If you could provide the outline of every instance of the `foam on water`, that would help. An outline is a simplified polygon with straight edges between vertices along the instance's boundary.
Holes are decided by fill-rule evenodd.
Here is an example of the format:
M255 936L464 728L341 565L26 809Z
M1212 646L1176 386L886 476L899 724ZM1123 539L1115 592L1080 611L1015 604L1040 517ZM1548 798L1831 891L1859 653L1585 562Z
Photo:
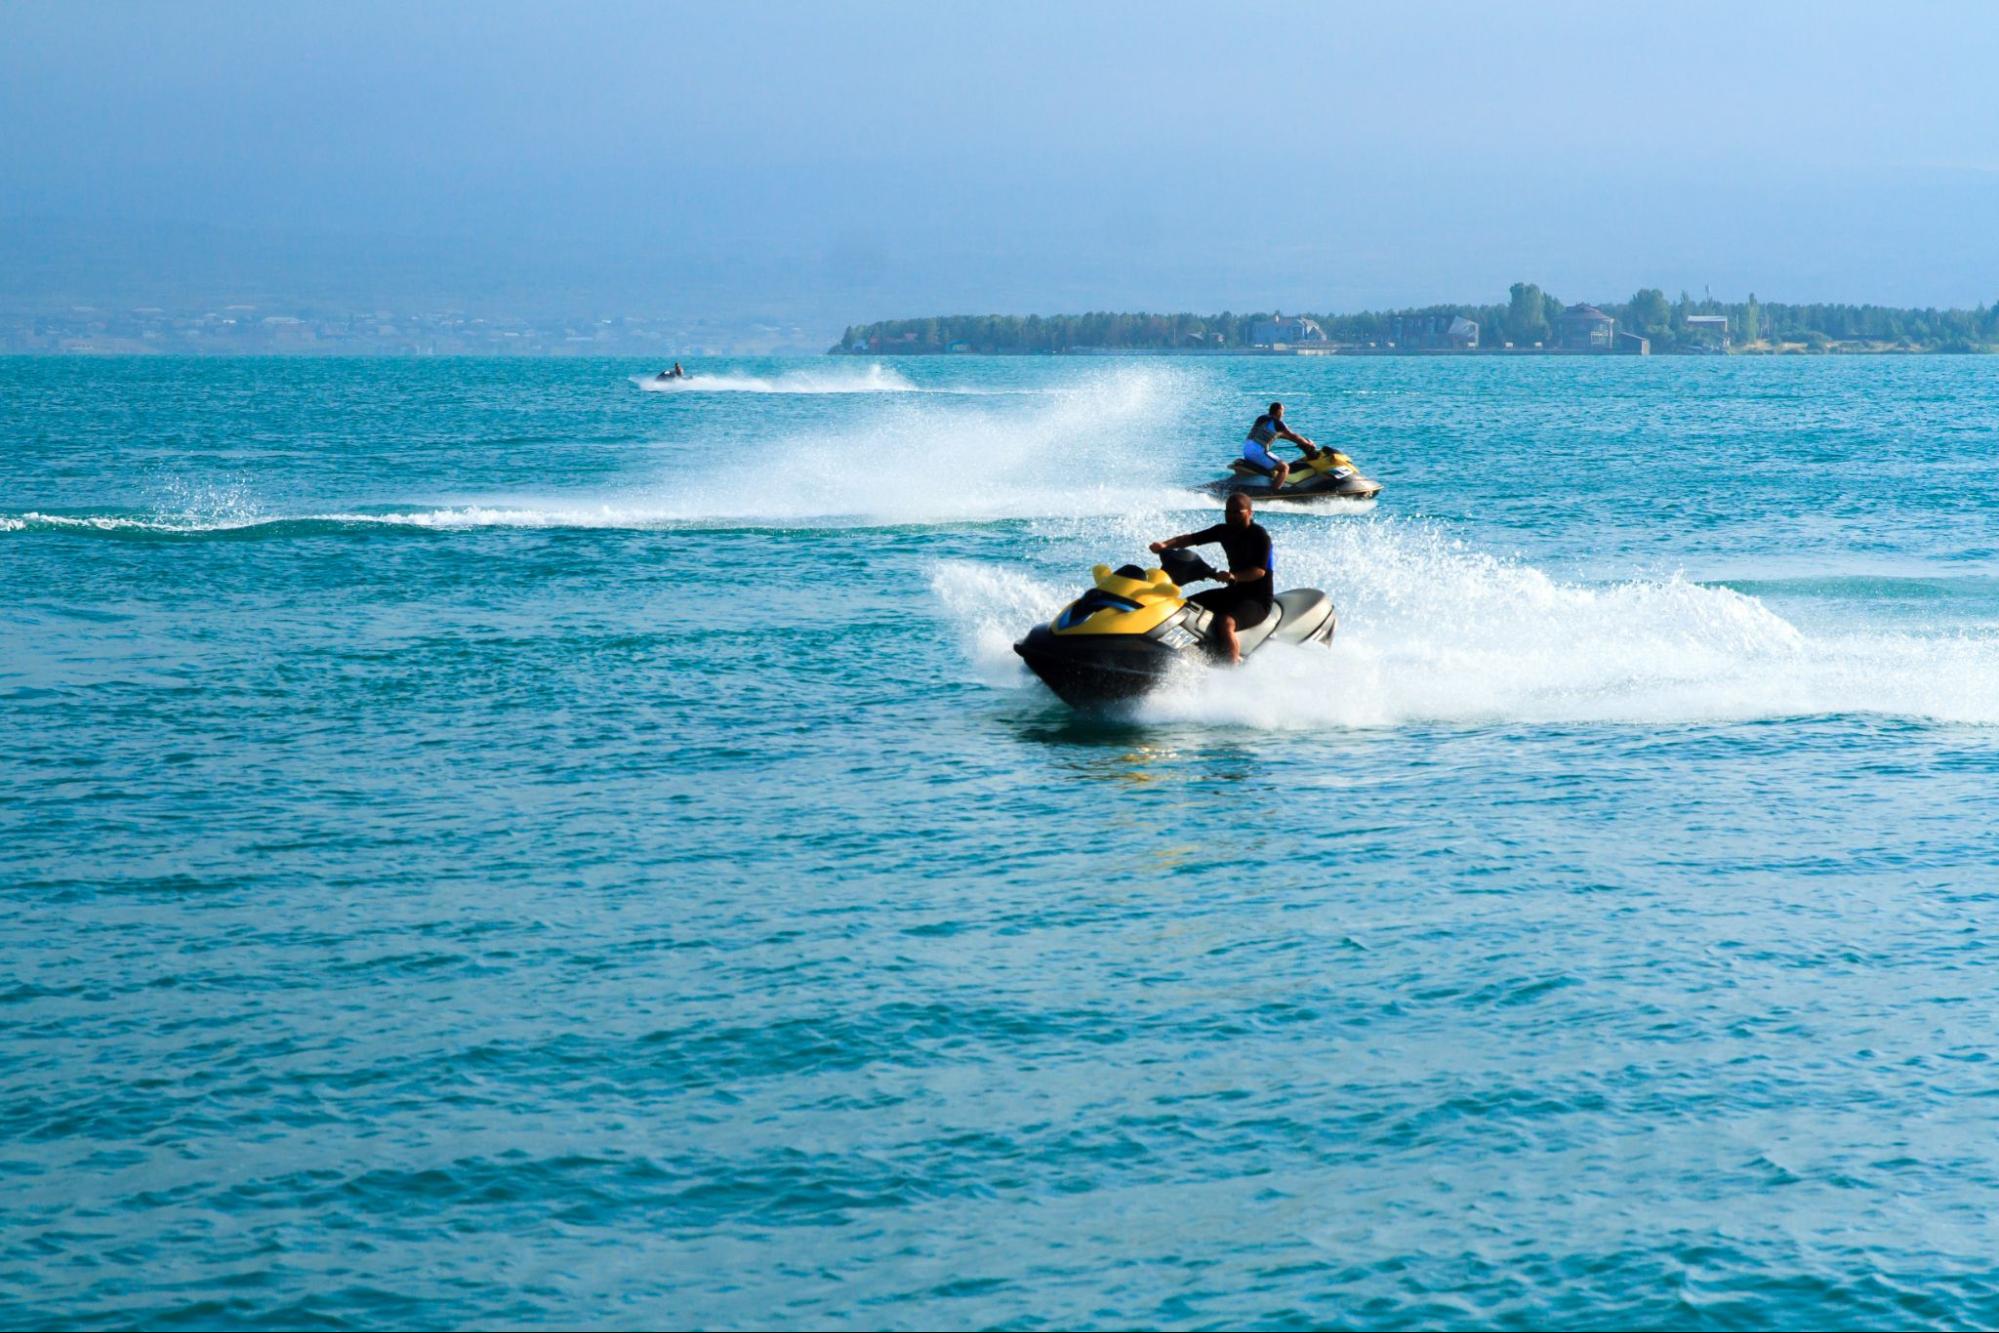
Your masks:
M151 485L151 503L142 510L88 514L47 513L35 510L0 515L0 532L67 531L80 533L193 535L254 529L283 519L267 513L254 497L245 481L205 481L169 476Z
M1197 672L1146 698L1135 711L1144 720L1263 727L1385 727L1424 722L1468 724L1655 723L1735 721L1837 714L1900 716L1958 723L1999 724L1999 634L1885 632L1861 626L1803 631L1752 596L1675 577L1590 584L1560 581L1534 566L1472 549L1429 524L1378 522L1289 526L1279 545L1280 583L1322 586L1334 594L1341 619L1333 648L1273 648L1253 656L1242 672ZM1033 686L1009 648L1024 628L1047 618L1076 592L999 566L947 561L933 575L933 589L964 642L978 679L994 685Z
M957 560L941 562L933 572L932 586L948 617L958 628L978 679L991 686L1010 687L1031 684L1033 680L1012 650L1012 644L1031 626L1047 621L1077 592L1028 575L977 562Z
M735 374L716 375L692 373L682 379L661 381L648 376L633 376L630 381L645 392L668 393L716 393L795 394L910 393L926 391L893 369L874 363L864 367L789 371L770 377Z
M1186 507L1202 499L1168 480L1170 466L1157 450L1157 441L1175 430L1187 403L1177 373L1163 368L1120 366L1028 402L956 404L945 410L931 403L888 403L852 424L792 433L752 445L734 460L703 460L698 471L660 484L646 499L651 511L680 522L777 527L860 523L911 524L1054 516L1113 515L1137 509Z
M836 426L778 431L760 439L752 420L740 449L723 458L673 443L656 452L635 451L634 476L614 488L583 496L517 495L280 513L258 506L241 487L166 493L149 509L79 515L34 511L0 515L0 531L45 530L189 536L263 528L287 531L306 526L375 525L430 529L511 528L667 529L688 527L775 528L925 525L1031 518L1109 518L1207 505L1208 498L1169 481L1172 464L1157 444L1177 431L1187 401L1180 375L1162 367L1119 367L1034 395L981 395L956 403L883 401ZM811 372L782 377L817 382Z
M32 511L0 516L0 532L46 531L91 534L198 538L215 535L283 535L303 531L349 527L402 527L431 530L464 530L486 528L646 530L688 526L669 514L627 505L550 501L429 506L391 506L384 509L277 514L250 511L238 514L113 513L65 514Z

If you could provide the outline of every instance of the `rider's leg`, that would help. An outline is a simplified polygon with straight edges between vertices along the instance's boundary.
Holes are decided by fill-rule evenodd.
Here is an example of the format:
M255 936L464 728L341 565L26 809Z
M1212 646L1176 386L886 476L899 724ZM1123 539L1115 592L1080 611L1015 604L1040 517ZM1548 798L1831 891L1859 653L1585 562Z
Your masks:
M1279 461L1276 466L1271 485L1272 490L1281 489L1285 484L1290 470L1287 462Z
M1216 616L1216 631L1221 645L1225 650L1231 665L1240 665L1242 660L1238 639L1236 633L1236 623L1233 615L1224 613Z

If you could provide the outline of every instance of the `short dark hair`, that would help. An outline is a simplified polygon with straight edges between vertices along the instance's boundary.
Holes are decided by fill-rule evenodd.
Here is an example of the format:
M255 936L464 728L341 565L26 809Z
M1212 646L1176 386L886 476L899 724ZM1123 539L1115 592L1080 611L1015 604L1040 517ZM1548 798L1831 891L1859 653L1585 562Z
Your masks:
M1276 415L1282 412L1283 408L1283 403L1274 401L1269 404L1268 411L1269 415Z
M1236 490L1231 493L1225 503L1225 510L1233 505L1238 501L1242 502L1246 508L1253 508L1251 497L1246 491Z

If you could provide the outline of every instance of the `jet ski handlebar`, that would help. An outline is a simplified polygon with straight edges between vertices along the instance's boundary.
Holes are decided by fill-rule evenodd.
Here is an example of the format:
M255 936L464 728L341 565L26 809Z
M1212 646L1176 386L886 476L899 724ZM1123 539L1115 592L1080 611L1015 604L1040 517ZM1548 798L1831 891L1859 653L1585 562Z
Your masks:
M1174 583L1183 585L1191 582L1218 579L1218 572L1200 556L1187 548L1173 548L1159 554L1159 566Z

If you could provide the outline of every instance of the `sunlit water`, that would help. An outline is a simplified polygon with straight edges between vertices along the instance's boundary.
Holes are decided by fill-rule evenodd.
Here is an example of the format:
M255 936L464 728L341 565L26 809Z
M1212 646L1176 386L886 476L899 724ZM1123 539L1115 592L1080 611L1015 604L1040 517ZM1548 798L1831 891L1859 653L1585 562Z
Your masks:
M1999 1323L1999 360L996 360L703 362L691 384L650 392L636 363L0 361L0 1318L7 1325L1937 1326ZM1324 586L1341 613L1333 650L1276 650L1107 720L1077 720L1020 670L1008 645L1088 576L1214 514L1196 493L1270 397L1388 486L1378 505L1337 514L1267 511L1280 583Z

